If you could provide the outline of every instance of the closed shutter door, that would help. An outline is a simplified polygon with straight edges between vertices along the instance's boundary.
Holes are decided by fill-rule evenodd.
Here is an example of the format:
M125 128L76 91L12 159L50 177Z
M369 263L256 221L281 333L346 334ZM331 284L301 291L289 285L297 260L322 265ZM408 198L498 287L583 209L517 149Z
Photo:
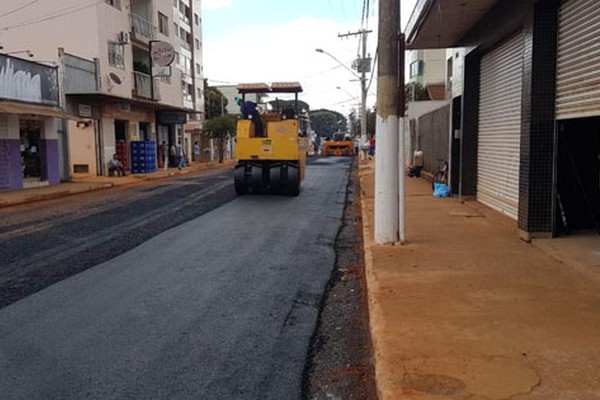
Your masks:
M478 152L478 172L477 197L479 201L515 219L518 215L519 181L522 88L523 39L520 33L482 57L481 62Z
M558 119L565 119L587 117L600 115L600 0L570 0L561 6L559 22L559 35L557 73L557 104L556 111Z

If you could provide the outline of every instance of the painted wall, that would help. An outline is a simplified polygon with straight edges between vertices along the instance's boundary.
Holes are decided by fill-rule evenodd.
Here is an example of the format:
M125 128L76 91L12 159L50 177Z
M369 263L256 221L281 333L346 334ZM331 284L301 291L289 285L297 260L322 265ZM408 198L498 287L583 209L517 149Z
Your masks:
M89 125L90 126L78 128L76 121L69 121L68 125L69 135L69 145L70 163L69 168L71 174L75 174L74 169L74 165L88 165L88 173L91 175L97 175L96 160L96 153L95 148L96 144L94 123Z
M98 56L98 33L96 14L98 8L110 7L103 2L86 3L82 6L82 0L61 0L60 2L52 1L41 1L34 3L2 20L3 29L1 39L5 52L21 51L28 49L32 50L34 57L30 60L51 60L58 61L58 47L64 47L65 51L91 59ZM0 14L12 11L23 6L23 0L1 0L0 5ZM48 19L42 22L23 24L24 22L39 19L46 18L60 11L64 11L60 17ZM76 9L77 11L67 12L65 11ZM85 32L85 38L79 33ZM25 54L19 56L27 59Z
M19 124L18 116L14 115L0 114L0 191L16 190L22 188L21 158L20 153Z

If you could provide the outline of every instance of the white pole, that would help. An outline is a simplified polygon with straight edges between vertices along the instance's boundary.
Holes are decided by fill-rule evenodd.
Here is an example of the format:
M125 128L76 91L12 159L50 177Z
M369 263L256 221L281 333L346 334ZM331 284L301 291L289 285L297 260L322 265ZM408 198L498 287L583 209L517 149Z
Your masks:
M399 172L399 117L400 99L398 93L402 89L399 79L399 27L400 13L399 0L379 0L379 29L378 36L379 58L378 70L376 144L375 201L375 235L374 239L377 244L392 244L399 240Z
M406 239L405 234L405 175L404 171L405 165L405 118L400 117L399 122L399 159L399 178L398 182L399 190L399 233L400 241L403 245Z
M399 195L398 184L399 180L398 155L399 144L398 140L399 124L399 119L397 115L390 115L383 117L377 114L377 133L376 154L375 159L376 163L375 190L375 242L379 244L389 244L397 242L399 239L398 225L399 221L398 210L399 212L398 203Z

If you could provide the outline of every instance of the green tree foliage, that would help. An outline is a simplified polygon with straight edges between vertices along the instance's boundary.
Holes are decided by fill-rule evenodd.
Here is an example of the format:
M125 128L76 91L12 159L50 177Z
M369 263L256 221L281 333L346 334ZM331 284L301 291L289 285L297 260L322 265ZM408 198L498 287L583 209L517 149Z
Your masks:
M352 134L356 136L360 136L361 132L361 118L359 110L355 110L353 109L350 114L349 118ZM372 108L374 109L367 110L367 135L371 135L375 133L376 127L376 107Z
M213 87L209 87L206 78L204 81L205 113L206 119L211 119L216 117L227 113L226 108L228 104L228 100L217 88Z
M318 136L325 136L332 139L333 134L337 132L348 132L348 119L342 114L335 111L323 109L321 109L309 112L312 126Z
M202 135L215 140L217 146L219 158L219 163L223 162L225 147L229 138L235 136L236 122L236 117L232 115L220 115L205 121L204 128L202 132Z
M426 88L422 84L413 82L406 84L405 89L405 95L406 101L425 101L430 100L429 95Z
M290 109L294 109L295 105L295 100L283 100L279 99L275 100L269 102L272 108L277 110ZM301 112L304 110L306 111L310 111L310 107L308 103L304 102L305 101L298 100L298 111Z

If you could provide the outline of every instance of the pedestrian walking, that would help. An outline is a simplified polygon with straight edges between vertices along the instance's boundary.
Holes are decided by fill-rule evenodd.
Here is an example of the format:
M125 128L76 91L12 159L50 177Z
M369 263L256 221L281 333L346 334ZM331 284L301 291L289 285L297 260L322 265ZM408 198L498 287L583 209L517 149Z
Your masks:
M176 153L178 168L180 171L185 165L185 152L183 147L180 141L178 141L176 148Z
M194 157L193 161L197 162L201 161L200 160L201 149L199 144L197 141L194 143L194 147L193 156Z
M168 169L169 159L169 150L168 146L165 141L163 141L159 148L159 153L160 159L162 163L162 167L166 170Z

